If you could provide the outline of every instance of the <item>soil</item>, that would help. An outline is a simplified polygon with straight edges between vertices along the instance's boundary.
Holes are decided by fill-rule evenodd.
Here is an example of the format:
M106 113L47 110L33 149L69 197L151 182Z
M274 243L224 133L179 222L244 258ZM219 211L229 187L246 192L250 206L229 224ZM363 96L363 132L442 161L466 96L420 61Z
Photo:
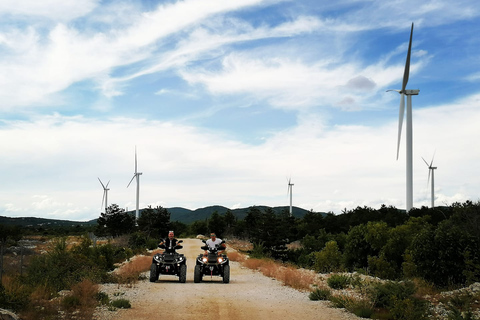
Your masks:
M285 319L346 320L361 319L343 310L329 307L329 302L309 300L307 292L301 292L286 286L275 280L264 276L260 273L243 267L237 262L230 262L231 270L230 283L224 284L220 276L204 276L202 283L194 283L193 278L196 257L201 253L200 247L202 243L197 239L184 239L184 248L178 251L187 257L187 282L182 284L178 281L178 277L165 275L161 275L159 280L154 283L149 282L148 277L131 287L120 287L116 285L105 285L100 289L112 296L129 300L132 306L130 309L122 309L114 312L105 310L97 314L96 319L136 320L147 319L222 319L236 320L244 319L248 320L257 319L274 320Z

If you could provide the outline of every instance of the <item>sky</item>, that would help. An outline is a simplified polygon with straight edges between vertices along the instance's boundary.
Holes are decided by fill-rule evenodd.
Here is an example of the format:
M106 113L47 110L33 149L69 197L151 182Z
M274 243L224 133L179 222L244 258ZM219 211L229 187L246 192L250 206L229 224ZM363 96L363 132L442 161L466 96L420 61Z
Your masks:
M437 167L434 173L435 206L480 199L480 148L476 145L480 139L480 9L477 0L422 0L341 0L337 1L299 0L157 0L44 0L0 1L0 166L2 173L0 188L0 215L11 217L36 217L82 221L100 217L104 190L99 180L108 185L107 202L129 210L135 210L137 182L134 178L136 153L140 189L139 206L199 208L217 204L233 209L258 205L289 206L288 181L292 181L293 205L310 211L339 213L361 206L378 208L382 205L406 208L406 148L403 128L398 159L397 148L400 95L387 89L401 89L411 27L414 22L410 74L407 89L420 89L419 96L413 96L413 207L431 206L431 179L426 162Z

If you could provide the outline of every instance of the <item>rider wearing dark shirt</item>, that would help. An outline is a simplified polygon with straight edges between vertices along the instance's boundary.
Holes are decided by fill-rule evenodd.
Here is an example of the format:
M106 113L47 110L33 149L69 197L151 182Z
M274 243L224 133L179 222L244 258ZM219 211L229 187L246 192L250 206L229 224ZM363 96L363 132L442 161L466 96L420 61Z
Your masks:
M173 231L169 231L168 238L164 239L159 245L164 245L165 247L165 252L168 253L175 253L175 248L179 243L177 239L175 238L174 237L174 233Z

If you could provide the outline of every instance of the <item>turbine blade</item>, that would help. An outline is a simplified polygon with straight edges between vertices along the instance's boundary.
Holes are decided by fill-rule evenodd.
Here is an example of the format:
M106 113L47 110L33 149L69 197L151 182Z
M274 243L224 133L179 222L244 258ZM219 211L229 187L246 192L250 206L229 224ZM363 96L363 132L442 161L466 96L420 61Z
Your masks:
M135 173L137 173L137 154L136 145L135 148Z
M414 25L412 22L411 32L410 37L408 50L405 67L403 80L401 93L404 93L406 88L407 83L408 83L410 67L411 47L412 43L413 29Z
M105 187L101 180L97 177L103 188L105 189Z
M434 159L436 152L436 150L435 150L433 155L432 158L430 165L430 168L433 164Z
M135 173L127 186L127 189L131 183L137 175L136 173Z
M422 160L425 162L428 167L430 167L430 166L426 160L422 157Z
M109 180L105 187L106 188L108 188L108 186L110 182L110 180Z
M397 151L397 159L398 161L401 137L403 121L404 116L405 112L405 107L404 94L402 91L401 96L399 111L399 115L398 132Z

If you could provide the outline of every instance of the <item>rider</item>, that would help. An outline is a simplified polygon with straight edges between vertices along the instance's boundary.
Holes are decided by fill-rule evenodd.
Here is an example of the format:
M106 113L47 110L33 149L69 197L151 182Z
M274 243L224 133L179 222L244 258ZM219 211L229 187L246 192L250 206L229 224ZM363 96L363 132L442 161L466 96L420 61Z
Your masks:
M216 234L212 232L210 235L210 239L208 239L205 243L208 247L210 249L215 249L217 245L219 245L218 252L219 255L223 253L226 249L226 247L225 243L222 243L222 239L216 237ZM207 255L207 250L205 250L205 255Z
M165 245L165 252L168 253L175 253L175 248L178 244L179 246L179 241L174 237L174 233L173 231L169 231L168 236L168 238L163 240L158 246Z

